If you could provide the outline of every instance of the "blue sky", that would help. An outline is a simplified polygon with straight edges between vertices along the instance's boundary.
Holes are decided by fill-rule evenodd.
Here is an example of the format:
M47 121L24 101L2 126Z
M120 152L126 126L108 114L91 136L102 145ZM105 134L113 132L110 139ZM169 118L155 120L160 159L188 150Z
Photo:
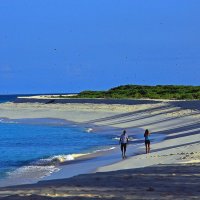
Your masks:
M102 90L124 84L138 84L147 85L168 84L199 85L200 65L200 0L169 0L165 1L159 0L49 0L1 0L0 7L0 94L27 93L44 93L77 92L84 90Z

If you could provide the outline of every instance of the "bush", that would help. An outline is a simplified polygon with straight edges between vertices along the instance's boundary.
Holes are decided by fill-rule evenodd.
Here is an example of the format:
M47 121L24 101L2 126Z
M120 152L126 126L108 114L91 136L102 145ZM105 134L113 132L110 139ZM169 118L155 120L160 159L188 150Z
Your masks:
M78 94L76 97L81 98L111 98L136 99L140 98L161 99L200 99L200 86L186 86L166 85L149 86L133 85L121 85L123 86L114 87L107 91L84 91Z

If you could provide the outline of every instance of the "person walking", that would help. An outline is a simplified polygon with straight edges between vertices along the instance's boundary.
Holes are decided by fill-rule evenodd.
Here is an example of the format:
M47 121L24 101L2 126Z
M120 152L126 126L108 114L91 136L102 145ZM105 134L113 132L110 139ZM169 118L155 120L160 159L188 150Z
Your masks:
M128 136L125 129L124 131L123 129L123 132L121 136L120 135L120 139L119 143L121 144L122 158L123 159L127 158L126 157L126 149L128 141Z
M146 154L150 153L150 138L149 140L150 133L148 129L146 129L144 135L145 140Z

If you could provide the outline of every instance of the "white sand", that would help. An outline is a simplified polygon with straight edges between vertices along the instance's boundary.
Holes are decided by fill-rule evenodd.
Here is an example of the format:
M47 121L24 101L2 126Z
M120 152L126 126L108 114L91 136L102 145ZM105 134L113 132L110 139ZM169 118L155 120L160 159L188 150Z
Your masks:
M89 120L93 120L116 115L116 114L120 114L129 112L133 112L139 110L143 110L155 107L160 107L156 104L128 106L130 105L121 105L115 104L117 105L95 104L58 104L51 104L29 103L5 103L0 105L0 118L6 117L11 119L34 118L54 118L65 119L70 121L79 122L88 122Z
M138 168L142 169L145 174L149 168L142 168L149 166L159 166L160 164L165 165L170 165L185 166L184 164L188 163L194 165L199 163L200 157L199 139L200 133L200 101L182 101L178 102L170 101L165 102L154 104L131 105L79 104L43 104L33 103L35 104L25 103L20 104L10 103L0 104L0 118L4 117L13 119L30 118L58 118L80 123L86 123L100 127L112 127L117 130L126 128L129 134L134 133L139 136L143 134L143 130L147 128L152 132L152 138L154 134L160 134L165 136L165 140L151 144L151 153L148 155L144 154L144 145L142 144L137 146L138 153L134 155L134 145L128 146L128 153L129 157L125 160L118 159L116 163L116 159L120 154L119 149L112 152L115 157L114 163L106 164L106 166L101 163L98 168L98 161L95 166L87 171L108 172L118 171L115 173L119 174L118 170L130 170ZM164 185L160 185L161 189L166 192L170 193ZM30 194L35 194L42 195L39 192L34 191ZM158 168L165 173L166 168ZM135 133L136 128L141 128L139 132ZM22 190L20 194L27 193L27 191ZM4 192L0 192L0 195L5 196ZM75 167L81 167L81 163L80 163ZM17 194L9 191L10 194ZM97 175L101 178L101 173ZM74 191L74 186L70 190ZM197 189L195 184L194 191ZM128 190L126 194L131 193ZM130 197L127 194L127 199ZM85 164L84 168L88 166ZM80 190L79 192L85 193ZM60 177L62 178L62 172ZM165 199L160 197L159 199ZM71 192L75 195L76 193ZM191 169L190 167L186 169ZM193 196L188 196L189 198Z
M100 127L106 126L116 128L126 128L129 134L133 133L137 127L143 130L147 128L153 133L151 134L158 133L170 138L157 144L152 144L152 149L157 155L156 150L159 154L163 153L167 154L167 152L174 151L175 154L182 151L187 148L186 143L199 142L198 138L200 129L199 121L200 123L200 108L198 103L195 108L192 107L193 101L191 101L188 107L181 107L184 102L178 106L174 106L172 102L165 102L154 104L126 105L120 105L116 104L112 105L100 104L50 104L28 103L8 103L0 104L0 118L20 119L27 118L58 118L80 123L87 123L93 125L97 125ZM131 162L136 162L134 157L122 162L125 163L130 163L130 167L132 166ZM119 167L118 170L124 168L118 163ZM99 171L107 169L106 168L98 169ZM148 165L144 161L143 166ZM151 161L147 163L151 166ZM139 132L138 134L143 134L143 132ZM193 135L194 131L196 135ZM194 146L198 144L193 144Z
M61 99L70 97L77 96L77 94L69 94L57 95L54 94L50 95L41 95L27 96L20 96L17 98L22 99Z

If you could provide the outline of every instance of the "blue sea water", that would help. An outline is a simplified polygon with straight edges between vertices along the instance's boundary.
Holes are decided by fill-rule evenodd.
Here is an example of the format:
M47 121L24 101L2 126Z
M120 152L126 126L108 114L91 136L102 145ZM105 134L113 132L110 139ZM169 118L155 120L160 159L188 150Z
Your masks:
M16 100L17 96L18 95L0 95L0 103L8 102L12 102Z
M112 145L116 143L116 141L112 140L112 136L108 136L94 133L88 133L85 128L71 125L62 125L54 126L56 125L23 124L17 123L11 122L13 123L0 123L0 179L4 178L15 172L18 168L32 166L37 166L43 167L42 169L43 171L45 166L52 166L51 170L53 170L53 165L60 159L67 160L73 158L68 156L72 154L86 153ZM48 169L44 172L48 175ZM23 168L25 169L27 174L27 168ZM21 170L20 172L22 173L25 171Z
M87 131L88 128L74 124L70 124L58 119L28 119L14 120L1 118L0 121L0 181L12 176L16 179L20 177L20 176L29 177L37 176L37 178L48 175L57 169L57 165L61 161L65 161L73 159L72 154L89 153L93 152L96 150L112 147L117 142L112 139L114 136L109 135L94 133ZM1 103L15 100L17 96L5 96L0 98Z
M18 94L18 95L16 94L14 95L0 95L0 103L10 102L14 102L17 98L19 96L21 97L26 96L33 96L38 94L25 94L27 95L22 94Z

